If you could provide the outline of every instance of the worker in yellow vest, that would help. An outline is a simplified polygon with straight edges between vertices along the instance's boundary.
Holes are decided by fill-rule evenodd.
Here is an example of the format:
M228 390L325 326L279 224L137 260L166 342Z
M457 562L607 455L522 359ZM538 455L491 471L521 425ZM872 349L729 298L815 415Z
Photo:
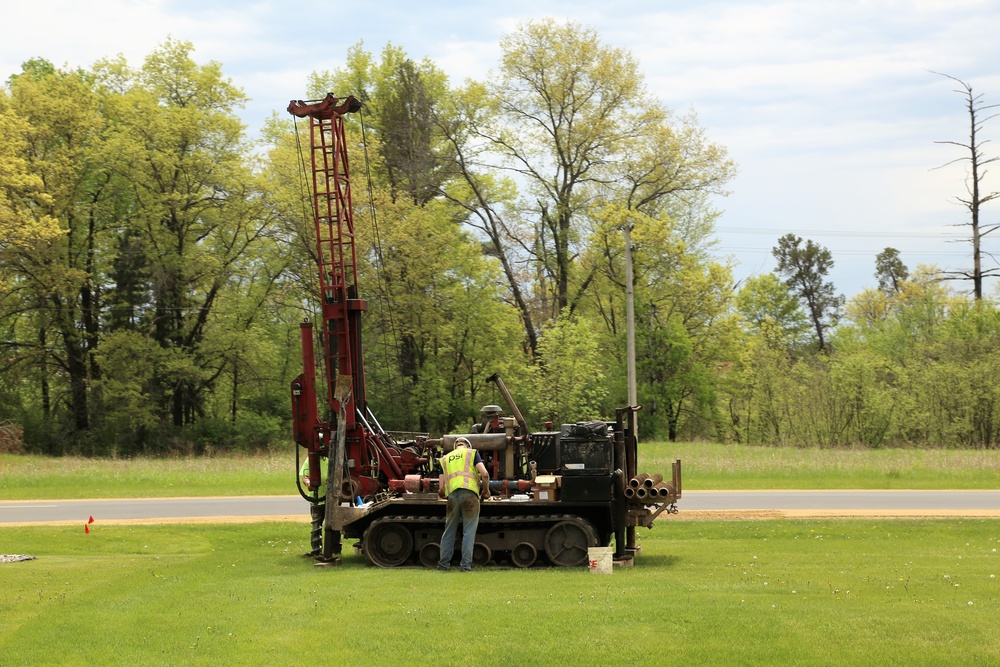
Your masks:
M479 452L471 448L468 438L460 437L455 440L455 449L440 459L442 471L439 481L439 493L447 499L446 523L440 546L440 558L436 569L449 571L459 523L463 525L463 534L460 567L463 572L472 571L473 552L480 513L480 495L484 499L490 499L489 476Z

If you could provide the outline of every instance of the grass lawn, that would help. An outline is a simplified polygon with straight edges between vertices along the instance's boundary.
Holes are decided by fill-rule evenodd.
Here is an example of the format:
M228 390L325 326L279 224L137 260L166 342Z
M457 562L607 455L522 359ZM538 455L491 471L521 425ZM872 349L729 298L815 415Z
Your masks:
M257 665L325 663L349 665L462 664L503 665L533 664L600 665L945 665L1000 664L1000 643L994 641L1000 602L1000 523L988 520L878 520L687 521L673 517L639 533L643 548L635 568L594 576L585 569L478 570L469 575L417 569L379 570L351 553L339 568L318 569L297 555L306 547L307 531L301 524L128 526L94 526L87 536L79 526L4 528L2 552L36 555L36 561L0 564L0 662L4 665Z
M774 489L1000 489L1000 450L920 449L838 449L753 447L704 443L641 443L639 447L640 469L651 471L669 471L671 460L682 459L684 488L713 490Z
M295 453L290 445L287 451L251 456L234 456L113 459L93 459L77 457L52 457L0 454L0 500L31 499L58 499L205 496L271 495L296 494L296 478Z
M725 490L744 489L977 489L1000 488L1000 450L952 450L888 449L874 450L773 448L701 443L640 443L639 471L669 474L671 460L682 459L685 489ZM270 495L295 494L295 450L289 449L255 456L221 456L189 458L97 459L0 455L0 500L62 498Z

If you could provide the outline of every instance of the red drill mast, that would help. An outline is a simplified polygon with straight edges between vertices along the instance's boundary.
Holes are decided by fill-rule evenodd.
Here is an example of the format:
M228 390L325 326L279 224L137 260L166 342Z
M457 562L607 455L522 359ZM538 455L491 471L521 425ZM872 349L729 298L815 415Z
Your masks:
M331 94L317 102L291 101L287 109L294 116L310 119L311 179L323 326L322 335L328 402L333 414L343 414L348 475L344 480L342 495L348 499L377 492L379 473L389 480L403 477L398 463L400 454L391 437L382 430L367 406L361 335L361 314L368 306L359 298L350 174L344 127L344 114L358 112L362 104L352 96L340 100ZM320 485L320 456L329 456L331 449L331 425L318 419L312 323L306 321L301 326L304 373L292 382L292 394L295 442L307 449L310 465L309 486L314 489ZM351 393L342 406L335 389L339 377L351 377Z

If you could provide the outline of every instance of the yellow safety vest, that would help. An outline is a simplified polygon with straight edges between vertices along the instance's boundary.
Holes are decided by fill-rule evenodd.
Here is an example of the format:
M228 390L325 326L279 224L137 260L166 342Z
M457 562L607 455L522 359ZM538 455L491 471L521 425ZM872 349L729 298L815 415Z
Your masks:
M320 470L321 484L317 491L318 496L325 499L326 495L326 482L325 475L327 471L328 461L328 457L321 457L320 462ZM300 467L300 477L302 480L302 487L308 490L309 462L307 456Z
M443 484L446 498L452 491L460 488L469 489L478 494L480 493L480 476L474 464L476 450L465 447L458 447L440 459L444 477Z

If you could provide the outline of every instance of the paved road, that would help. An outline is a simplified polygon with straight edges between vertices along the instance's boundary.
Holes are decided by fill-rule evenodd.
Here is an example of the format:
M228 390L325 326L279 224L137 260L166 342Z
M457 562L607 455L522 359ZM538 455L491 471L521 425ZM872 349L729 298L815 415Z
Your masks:
M987 516L1000 517L1000 490L844 490L808 491L789 490L785 491L685 491L679 505L682 515L685 511L706 514L718 512L773 512L779 515L790 516Z
M251 497L166 498L128 499L66 500L0 501L0 525L86 522L91 516L106 523L176 523L189 522L271 520L308 520L308 505L300 496L255 496Z
M841 516L942 516L1000 517L1000 490L976 491L890 491L868 490L804 491L686 491L678 505L681 511L677 518L706 518L731 514L762 517ZM178 523L232 521L308 521L307 503L298 496L245 497L27 501L0 501L0 525L65 524L84 522L91 516L104 523Z

